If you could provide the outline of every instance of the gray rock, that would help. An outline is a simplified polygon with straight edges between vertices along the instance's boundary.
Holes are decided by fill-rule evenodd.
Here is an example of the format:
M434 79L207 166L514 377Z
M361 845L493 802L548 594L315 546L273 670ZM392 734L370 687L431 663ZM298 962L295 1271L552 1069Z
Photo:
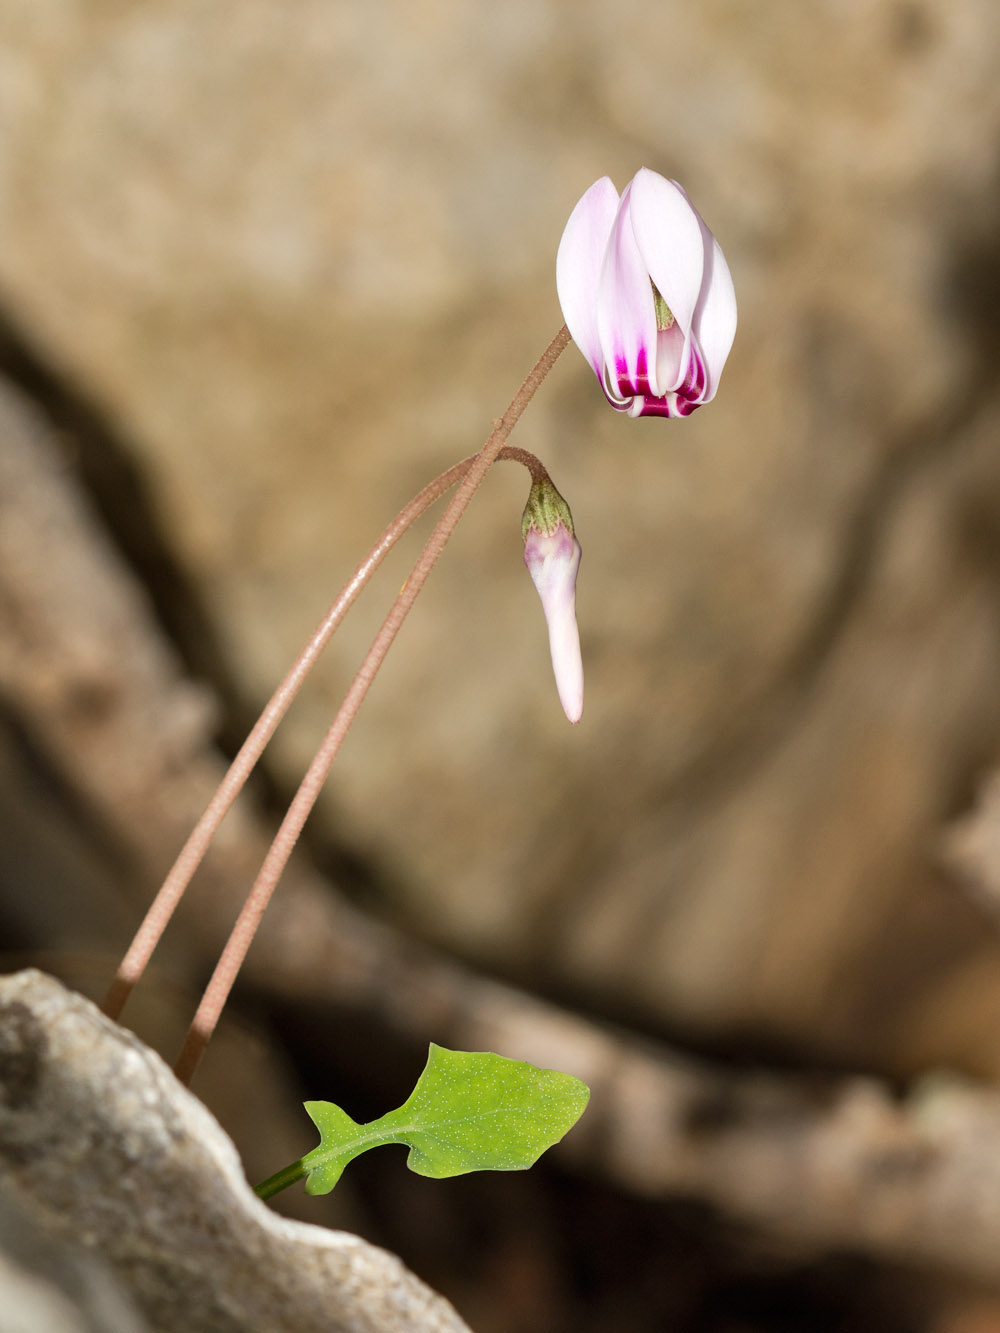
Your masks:
M430 1291L394 1257L356 1237L282 1219L257 1200L244 1177L232 1143L204 1107L178 1083L162 1061L131 1034L108 1022L90 1003L38 972L26 971L0 980L0 1174L5 1192L57 1246L99 1253L153 1331L202 1333L387 1333L392 1330L460 1333L467 1328L447 1302ZM70 1297L42 1284L24 1269L6 1273L0 1267L0 1284L8 1277L24 1299L24 1333L90 1329L83 1315L63 1324L38 1322L52 1309L73 1310ZM109 1319L104 1333L118 1330Z
M31 1218L9 1193L0 1202L0 1333L148 1333L150 1329L99 1252L81 1245L76 1238L63 1239Z

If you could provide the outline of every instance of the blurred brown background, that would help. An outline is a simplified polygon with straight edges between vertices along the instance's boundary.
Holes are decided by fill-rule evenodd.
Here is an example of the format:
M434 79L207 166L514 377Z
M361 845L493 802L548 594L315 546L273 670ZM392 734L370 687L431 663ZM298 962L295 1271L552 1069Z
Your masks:
M998 755L1000 684L1000 13L993 0L845 0L840 4L410 0L148 2L5 0L0 5L0 289L5 447L30 436L51 453L50 473L73 490L189 694L193 733L176 742L180 765L210 734L231 748L344 578L397 508L433 474L478 446L560 319L554 288L554 249L574 201L602 173L621 187L641 164L681 180L725 247L737 287L741 323L717 401L685 422L623 420L608 410L584 360L571 348L530 408L513 441L540 454L572 506L584 550L578 605L588 683L582 726L564 724L551 681L542 618L519 555L523 477L497 468L430 583L342 753L309 833L313 861L341 893L413 936L538 995L715 1057L908 1078L938 1066L992 1079L1000 1072L1000 947L989 903L971 897L944 849ZM11 967L31 956L98 997L183 828L154 830L157 797L134 728L103 726L101 708L85 700L86 763L54 690L47 713L25 604L0 597L0 814L6 845L1 911ZM272 750L253 816L265 822L296 783L405 569L393 559L329 651ZM897 1327L885 1316L866 1325L830 1274L843 1324L781 1301L788 1270L769 1255L767 1313L714 1313L692 1296L671 1328ZM180 941L152 984L147 1030L183 1021L207 962ZM274 1011L260 991L229 1039L257 1046L241 1022L295 1051L308 1049L309 1011ZM21 593L52 572L62 527L22 532ZM150 811L117 827L101 804L130 765ZM366 1058L273 1096L290 1102L366 1083ZM711 1225L686 1221L678 1239L725 1269ZM98 695L108 659L130 666L105 624L93 644ZM491 1311L477 1328L546 1328L541 1315ZM660 1328L655 1300L630 1323L610 1313L592 1328Z

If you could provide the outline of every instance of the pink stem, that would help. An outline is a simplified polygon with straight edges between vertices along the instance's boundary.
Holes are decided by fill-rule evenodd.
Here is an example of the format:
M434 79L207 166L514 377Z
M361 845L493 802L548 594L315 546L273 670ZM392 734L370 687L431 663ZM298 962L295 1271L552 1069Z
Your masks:
M427 486L395 517L335 600L264 709L171 868L125 954L103 1003L103 1013L117 1020L134 988L140 979L171 918L205 854L210 843L317 658L370 578L394 545L420 515L466 473L474 460L474 454L446 471Z
M544 351L479 453L475 456L450 503L432 533L371 646L339 710L294 797L232 931L204 993L174 1069L181 1082L189 1083L211 1038L232 987L275 888L342 743L392 643L427 578L486 473L498 457L519 417L570 339L564 326Z

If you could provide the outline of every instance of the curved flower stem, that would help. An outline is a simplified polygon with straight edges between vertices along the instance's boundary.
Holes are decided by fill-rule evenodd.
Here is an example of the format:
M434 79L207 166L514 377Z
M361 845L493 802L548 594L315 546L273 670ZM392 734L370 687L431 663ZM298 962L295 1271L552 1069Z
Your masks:
M189 1082L208 1044L237 975L279 879L341 745L393 641L428 576L485 475L501 453L512 429L569 340L569 334L564 325L542 354L466 472L454 496L435 527L367 653L338 712L293 798L205 991L177 1061L174 1072L183 1083Z
M311 668L368 581L394 545L427 508L465 475L476 456L471 455L433 479L393 520L339 594L263 710L168 873L126 953L105 998L102 1012L116 1021L143 974L171 918L206 853L208 846L250 775ZM526 451L505 446L498 457L522 463L534 478L545 471L538 459Z
M466 474L474 459L474 454L446 471L430 483L396 516L341 591L265 707L167 875L127 951L104 1000L103 1013L117 1020L206 852L211 841L245 783L304 680L341 621L392 547L424 511Z
M498 455L498 459L521 463L528 471L533 482L542 481L550 481L548 472L537 456L523 449L512 446L503 446Z
M360 593L391 548L426 509L466 474L476 455L471 455L430 482L394 519L339 594L263 710L168 873L126 953L105 998L102 1011L116 1021L139 980L222 821L242 789L311 668ZM534 478L546 472L537 458L526 451L505 446L498 457L522 463Z

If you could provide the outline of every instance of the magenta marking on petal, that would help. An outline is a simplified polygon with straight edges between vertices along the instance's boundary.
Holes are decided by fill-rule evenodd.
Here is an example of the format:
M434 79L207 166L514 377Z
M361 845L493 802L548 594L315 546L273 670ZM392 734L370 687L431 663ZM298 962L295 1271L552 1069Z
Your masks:
M644 396L651 396L651 391L647 353L645 346L640 346L637 352L635 378L635 392Z
M617 411L621 412L628 411L631 403L631 396L626 396L624 400L615 396L608 385L602 381L602 389L609 404Z
M605 367L605 375L601 381L601 385L606 398L610 405L618 411L629 411L633 396L629 390L623 395L616 394L609 367Z
M667 397L658 398L649 396L643 396L641 406L636 416L647 416L670 417L674 414Z
M699 398L703 395L707 386L707 371L706 366L699 350L695 347L694 352L694 362L696 367L697 377L696 381L697 387L697 391Z
M690 359L688 371L683 382L676 391L679 398L691 401L697 406L701 404L707 385L707 374L704 362L698 349L692 344L690 351Z
M655 397L650 383L647 353L645 347L640 346L637 351L634 371L629 369L626 358L620 354L616 359L616 376L619 392L624 397Z

